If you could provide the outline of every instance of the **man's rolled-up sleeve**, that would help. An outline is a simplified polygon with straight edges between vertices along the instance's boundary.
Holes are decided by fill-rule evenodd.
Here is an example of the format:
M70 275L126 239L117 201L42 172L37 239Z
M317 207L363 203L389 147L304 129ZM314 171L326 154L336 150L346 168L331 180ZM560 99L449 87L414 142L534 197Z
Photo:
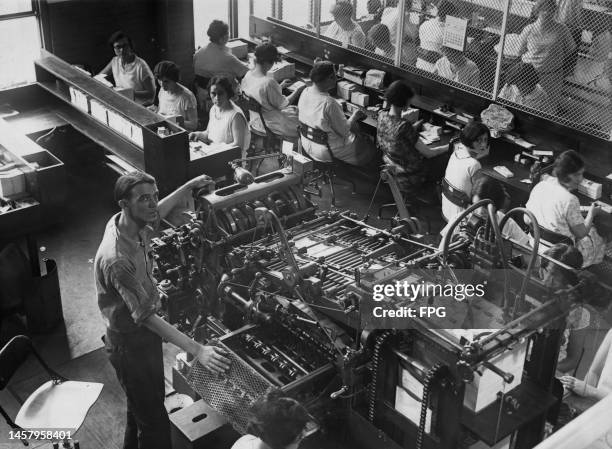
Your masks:
M135 275L136 271L132 264L124 260L116 261L110 268L109 279L112 285L123 299L135 323L139 325L156 311L158 301L156 297L152 297L146 291L137 279Z

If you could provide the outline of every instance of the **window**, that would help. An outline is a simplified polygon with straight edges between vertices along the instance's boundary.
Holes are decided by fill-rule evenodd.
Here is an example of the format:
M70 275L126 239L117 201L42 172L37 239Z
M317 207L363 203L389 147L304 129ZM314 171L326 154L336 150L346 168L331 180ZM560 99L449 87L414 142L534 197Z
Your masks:
M310 31L314 31L314 24L311 19L312 9L312 0L282 0L282 13L281 20L288 23L305 29Z
M33 9L31 0L10 0L0 2L0 50L0 65L6 69L0 72L0 89L7 88L35 81L35 74L33 61L39 57L41 45L40 31L37 18Z
M272 4L273 0L237 0L238 8L238 36L240 37L249 38L249 27L250 5L253 8L252 15L259 18L267 18L272 16Z

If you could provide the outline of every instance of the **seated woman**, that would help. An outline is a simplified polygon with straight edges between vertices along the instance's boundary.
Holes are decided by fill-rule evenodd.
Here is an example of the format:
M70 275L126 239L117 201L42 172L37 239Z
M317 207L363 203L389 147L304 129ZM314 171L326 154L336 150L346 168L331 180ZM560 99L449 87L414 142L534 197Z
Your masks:
M493 178L486 176L482 176L477 179L472 188L471 195L473 204L485 199L491 200L495 206L498 222L503 218L509 197L501 182ZM459 226L459 232L465 234L473 239L475 235L476 228L481 226L486 220L488 215L486 208L480 208L467 217L463 221ZM528 246L529 242L529 237L512 218L508 218L507 222L502 230L502 236L511 239L524 246ZM439 232L443 238L447 233L451 225L455 220L459 214L448 221L450 222Z
M308 430L307 424L315 422L305 407L295 400L285 396L281 390L273 390L253 404L250 412L251 416L247 425L247 433L235 442L231 449L296 449L306 435L312 432Z
M415 93L405 81L395 81L386 89L385 98L390 107L389 111L381 111L378 116L377 133L377 146L383 153L383 161L395 168L395 177L399 185L400 190L405 197L413 196L423 184L427 178L429 168L426 160L447 152L447 147L430 148L421 140L412 124L402 117L402 112L409 107Z
M443 43L446 15L457 16L457 9L449 0L442 0L437 7L438 15L422 23L419 29L419 38L420 44L416 66L418 68L429 72L433 72L437 61L441 56L442 44Z
M142 105L147 106L152 103L155 95L155 83L153 74L150 68L146 62L135 54L131 38L121 31L116 31L109 39L109 44L114 48L115 55L99 74L105 75L112 74L116 87L133 89L134 93L134 101Z
M442 52L443 56L436 62L433 73L445 78L476 88L480 88L480 72L477 64L469 59L460 51L447 47L443 47Z
M467 208L470 202L470 193L481 165L478 159L485 157L489 151L489 143L490 131L484 124L471 120L461 131L459 140L454 143L454 147L447 166L442 184L442 217L447 221Z
M250 132L247 120L243 112L231 99L235 94L233 88L232 83L227 77L213 77L210 82L209 87L209 91L213 104L210 113L209 123L206 130L202 132L192 132L189 136L190 140L199 140L205 143L229 144L233 146L239 146L242 150L242 157L245 158L247 150L250 144Z
M305 86L286 97L282 95L282 87L288 83L279 84L276 80L265 75L279 58L278 51L274 45L266 43L255 48L255 67L244 76L241 86L242 92L255 100L261 105L263 117L267 126L273 133L292 138L297 137L298 118L297 107L288 105L295 104ZM263 125L258 114L252 114L250 125L259 132L265 132Z
M210 24L207 32L210 42L205 46L197 50L194 55L193 60L198 99L201 105L205 105L210 100L207 95L208 84L211 78L217 76L222 76L227 77L232 81L242 78L248 70L247 64L240 61L231 51L226 45L229 39L229 25L220 20L213 20ZM233 86L237 86L236 82Z
M179 77L179 68L174 62L168 61L161 61L155 66L154 71L155 76L160 86L160 90L158 95L159 103L156 112L165 116L181 116L184 121L183 127L190 132L197 128L197 102L194 94L182 84L178 83Z
M563 385L577 395L598 400L602 399L612 392L612 328L606 335L595 356L587 374L583 381L571 376L564 376L560 379Z
M383 24L376 24L368 31L368 42L374 50L375 54L383 56L393 60L395 57L396 48L390 34L389 28ZM413 42L406 38L401 49L401 61L403 64L414 65L416 58L416 48Z
M585 219L582 215L578 198L571 192L577 189L583 179L584 169L584 162L576 151L568 150L561 154L554 163L553 175L542 180L533 188L526 206L534 215L540 227L572 239L584 258L583 268L602 262L605 252L605 243L593 225L595 217L601 209L597 203L593 203ZM542 243L546 245L547 241L543 239ZM548 246L556 242L549 242Z
M376 151L375 146L364 136L359 133L358 121L365 118L365 113L357 109L347 121L342 108L337 101L330 96L329 91L336 86L336 77L333 65L330 61L316 62L310 73L310 79L315 84L306 88L301 95L298 103L299 121L310 127L325 131L328 135L329 144L333 157L349 164L360 166L368 164L374 156ZM328 162L332 160L325 145L318 144L301 136L302 147L307 154L317 161Z
M519 62L511 67L506 77L506 82L499 93L498 97L512 102L547 113L553 113L553 108L548 95L539 83L539 76L533 65L522 62Z

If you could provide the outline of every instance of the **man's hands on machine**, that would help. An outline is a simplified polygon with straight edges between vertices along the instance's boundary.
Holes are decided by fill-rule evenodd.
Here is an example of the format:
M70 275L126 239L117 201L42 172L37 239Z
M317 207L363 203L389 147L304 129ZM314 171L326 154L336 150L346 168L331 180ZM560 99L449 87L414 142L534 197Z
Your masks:
M210 176L206 175L201 175L192 179L185 184L186 188L193 190L202 188L208 186L214 186L215 182Z
M197 353L195 356L202 366L214 373L222 374L228 370L231 362L227 355L227 351L220 347L207 345L200 345Z

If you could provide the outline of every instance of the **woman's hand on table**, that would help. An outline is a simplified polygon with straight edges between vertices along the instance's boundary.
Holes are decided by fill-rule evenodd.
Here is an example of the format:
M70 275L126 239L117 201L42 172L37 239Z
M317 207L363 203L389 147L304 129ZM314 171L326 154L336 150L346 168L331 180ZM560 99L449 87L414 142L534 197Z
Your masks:
M192 141L200 141L206 144L210 144L210 139L208 139L206 132L202 132L197 131L189 133L189 140Z
M596 201L591 204L589 212L594 217L601 213L602 209L600 205L597 201Z
M563 376L559 379L564 387L579 396L585 396L586 394L587 385L585 381L576 378L572 376Z
M283 89L285 89L287 88L293 84L293 81L289 79L285 79L280 83L280 87Z

